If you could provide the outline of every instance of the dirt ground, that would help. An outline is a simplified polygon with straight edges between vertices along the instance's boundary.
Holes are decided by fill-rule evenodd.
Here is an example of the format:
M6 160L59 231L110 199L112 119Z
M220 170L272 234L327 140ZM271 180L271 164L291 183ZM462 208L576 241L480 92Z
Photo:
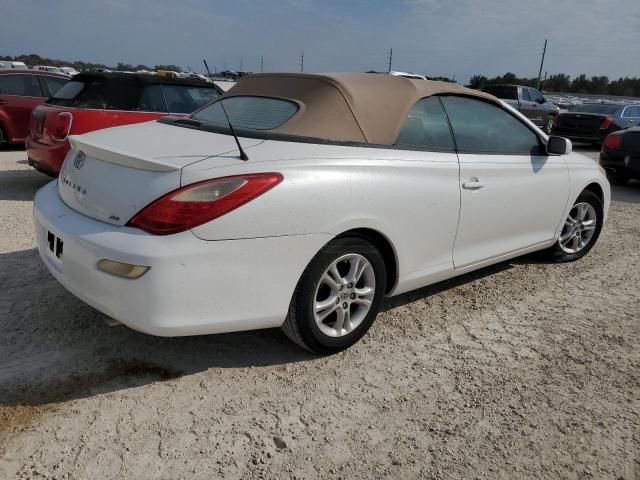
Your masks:
M313 357L286 340L277 330L177 339L153 338L121 327L107 328L102 315L73 297L51 277L39 260L34 241L31 209L34 192L50 179L28 168L24 150L0 151L0 478L59 479L245 479L298 478L365 479L390 478L465 479L640 479L640 182L614 189L610 218L596 247L580 263L551 265L529 257L492 267L462 278L390 299L366 338L349 351L330 357Z

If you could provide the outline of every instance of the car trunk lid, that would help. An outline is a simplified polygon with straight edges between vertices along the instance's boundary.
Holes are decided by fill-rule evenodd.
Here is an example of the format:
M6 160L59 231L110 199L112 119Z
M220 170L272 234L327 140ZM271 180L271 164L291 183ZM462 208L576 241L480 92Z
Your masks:
M608 116L604 114L576 113L564 113L559 116L557 126L567 130L584 131L591 131L598 130Z
M125 225L131 217L154 200L181 186L181 169L194 162L232 152L237 150L233 137L165 125L155 122L140 124L92 132L85 135L68 137L72 148L66 158L58 179L58 191L63 201L71 208L89 217L115 225ZM240 161L227 155L220 158L220 165ZM244 139L243 147L247 148L259 144L260 140Z

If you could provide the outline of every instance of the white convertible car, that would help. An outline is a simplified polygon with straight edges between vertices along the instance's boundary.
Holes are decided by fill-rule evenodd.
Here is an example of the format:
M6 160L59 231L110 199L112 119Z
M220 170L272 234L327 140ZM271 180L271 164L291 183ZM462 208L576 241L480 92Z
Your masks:
M451 84L372 74L262 74L245 77L218 102L208 105L187 118L167 117L158 121L97 131L70 139L72 146L57 181L44 186L35 198L35 218L40 255L51 272L68 290L92 306L133 329L160 336L196 335L280 326L291 339L309 350L328 354L352 345L368 331L385 296L392 296L540 249L557 261L577 260L593 248L605 220L610 200L610 188L602 169L593 161L572 151L569 140L546 136L527 119L492 96Z

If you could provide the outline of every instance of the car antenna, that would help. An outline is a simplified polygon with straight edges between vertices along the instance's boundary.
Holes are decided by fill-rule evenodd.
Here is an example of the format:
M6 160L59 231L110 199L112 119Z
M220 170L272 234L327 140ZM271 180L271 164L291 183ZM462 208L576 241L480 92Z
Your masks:
M223 103L221 98L218 102L222 108L227 121L231 132L234 138L240 153L240 159L245 161L249 160L241 145L233 127L229 117ZM202 60L207 71L209 78L213 84L213 78L210 71L208 66L206 60Z

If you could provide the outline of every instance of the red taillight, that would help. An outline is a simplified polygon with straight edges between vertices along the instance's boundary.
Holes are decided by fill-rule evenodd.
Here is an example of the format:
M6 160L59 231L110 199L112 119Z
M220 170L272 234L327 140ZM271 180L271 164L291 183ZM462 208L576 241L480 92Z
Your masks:
M221 216L243 205L269 190L282 181L282 175L278 173L261 173L226 177L194 183L174 191L156 200L141 210L128 222L128 226L135 227L156 235L166 235L181 232L198 226Z
M606 116L599 128L602 129L607 129L611 124L613 120L613 117L611 116Z
M607 136L603 144L603 149L605 148L611 150L615 150L620 149L622 136L618 133L614 133Z
M51 132L52 136L55 140L61 141L66 140L70 132L73 119L72 113L68 112L62 112L57 114L53 121L52 126Z

